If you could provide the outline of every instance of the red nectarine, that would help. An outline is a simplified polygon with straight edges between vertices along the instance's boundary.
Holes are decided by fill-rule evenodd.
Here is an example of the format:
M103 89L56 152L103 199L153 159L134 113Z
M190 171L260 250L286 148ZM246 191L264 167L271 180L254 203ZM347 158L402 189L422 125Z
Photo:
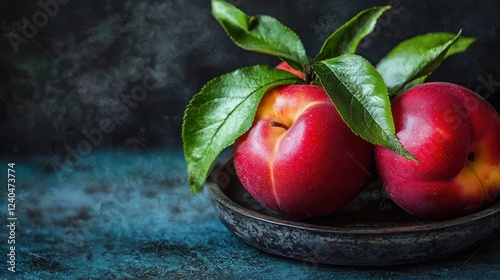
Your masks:
M471 213L493 201L500 194L500 116L488 102L475 93L458 85L447 83L426 83L410 89L392 101L392 109L397 135L402 144L419 162L412 161L386 148L379 146L375 148L376 159L379 176L390 197L400 206L408 212L416 216L426 218L451 218Z
M243 185L253 197L275 211L283 212L294 217L314 217L329 214L337 210L352 200L370 179L373 166L372 145L355 135L341 118L334 105L322 87L310 85L288 85L275 88L266 93L260 103L252 126L249 131L236 141L234 161L237 174Z

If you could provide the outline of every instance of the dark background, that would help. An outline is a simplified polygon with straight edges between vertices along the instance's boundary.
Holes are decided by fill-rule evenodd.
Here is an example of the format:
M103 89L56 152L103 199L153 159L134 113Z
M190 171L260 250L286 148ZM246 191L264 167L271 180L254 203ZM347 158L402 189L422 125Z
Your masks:
M0 115L1 141L0 152L6 155L65 154L68 146L75 150L79 141L87 138L83 132L99 128L99 124L103 119L113 121L114 129L109 133L103 133L103 140L92 149L116 150L131 148L138 150L159 148L182 149L180 135L183 111L189 100L209 79L244 66L259 64L276 65L280 60L267 55L249 52L236 47L210 13L210 1L189 1L185 0L163 1L69 1L65 4L58 4L58 11L45 17L39 13L44 11L36 1L17 0L0 2L1 37L0 42ZM496 0L473 1L427 1L423 0L403 1L363 1L359 0L329 1L276 1L229 1L249 14L270 14L293 29L302 39L309 56L314 56L327 36L359 11L371 6L391 4L394 8L382 16L374 33L362 42L358 52L374 64L401 40L423 33L443 31L456 33L463 28L463 36L476 36L477 40L466 53L449 57L428 81L446 81L460 84L481 94L499 109L500 105L498 92L500 35L498 36L500 4ZM137 86L141 87L146 79L155 86L147 88L144 99L127 106L129 111L117 110L125 104L119 95L130 96ZM22 32L23 18L39 26L26 37ZM26 39L14 49L15 36L21 36Z

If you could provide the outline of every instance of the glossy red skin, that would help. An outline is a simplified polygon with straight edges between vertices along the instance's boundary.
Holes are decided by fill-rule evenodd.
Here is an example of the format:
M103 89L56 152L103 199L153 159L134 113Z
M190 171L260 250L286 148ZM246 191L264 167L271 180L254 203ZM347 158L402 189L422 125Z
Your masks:
M304 79L305 76L304 73L291 67L290 65L283 61L284 62L279 63L276 67L278 69L284 70L289 72L301 78L302 79Z
M390 197L400 206L411 214L418 217L440 219L462 216L473 212L493 201L500 194L500 116L490 104L472 91L457 85L446 83L427 83L412 88L396 98L391 103L397 135L404 147L420 161L418 162L409 160L381 146L375 146L375 159L380 179ZM474 153L474 161L468 160L470 153Z
M352 200L372 177L374 173L373 150L372 145L353 134L341 118L333 104L322 87L309 85L289 85L276 88L265 94L261 102L251 129L236 141L234 161L237 174L244 187L256 199L271 209L298 218L309 218L326 215L334 212ZM269 125L272 120L288 125L289 129Z

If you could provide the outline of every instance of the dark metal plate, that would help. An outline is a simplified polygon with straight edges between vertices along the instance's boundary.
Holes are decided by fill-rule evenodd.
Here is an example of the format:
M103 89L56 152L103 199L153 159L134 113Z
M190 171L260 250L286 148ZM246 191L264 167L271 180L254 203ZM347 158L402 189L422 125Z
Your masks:
M500 198L488 207L470 215L459 218L441 221L423 220L411 216L391 202L377 183L367 187L356 199L336 213L325 217L309 220L296 220L270 210L260 204L247 193L233 172L223 172L217 176L217 183L207 181L207 186L212 195L216 211L223 224L232 232L247 243L265 252L301 260L327 264L369 266L380 266L413 263L444 257L472 248L488 238L500 227Z

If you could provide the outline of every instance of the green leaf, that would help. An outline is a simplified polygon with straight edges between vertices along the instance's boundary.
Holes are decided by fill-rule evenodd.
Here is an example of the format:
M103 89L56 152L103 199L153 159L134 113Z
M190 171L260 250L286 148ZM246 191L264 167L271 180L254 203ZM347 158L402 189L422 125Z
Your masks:
M474 38L469 38L461 36L458 39L448 50L444 58L446 59L448 57L452 55L460 53L465 52L470 45L476 41L476 39ZM427 78L430 74L418 78L410 82L406 83L403 89L396 93L396 94L401 93L414 86L424 83ZM448 34L450 40L452 40L455 36L454 34ZM442 34L445 36L447 35Z
M457 35L449 33L431 33L417 36L404 41L398 45L386 56L380 61L376 67L383 77L391 96L400 93L405 89L409 87L406 84L415 85L424 81L426 76L430 75L440 64L442 60L451 55L465 51L469 45L473 43L475 39L469 38L461 37L461 29Z
M395 135L395 129L390 106L390 102L387 90L382 77L370 63L362 57L354 54L344 54L344 55L322 61L314 64L313 69L320 80L323 86L335 105L342 118L355 134L376 145L382 145L408 158L415 160L415 158L407 151L403 147Z
M314 60L315 62L342 55L348 53L355 53L357 47L361 40L371 33L374 29L378 18L387 10L390 9L390 6L385 6L381 7L375 7L362 11L342 26L339 28L326 39L320 51Z
M461 53L466 51L470 45L476 41L476 39L475 38L467 37L460 36L457 41L453 44L451 46L447 52L445 56L445 58L449 57L449 56ZM455 35L453 34L448 34L449 41L453 39ZM442 36L447 36L446 33L442 33Z
M446 58L452 55L460 53L465 52L470 45L476 41L476 39L474 38L469 38L461 36L458 39L448 50L445 56L445 58ZM427 78L430 75L425 75L405 84L404 88L395 94L401 93L414 86L424 83ZM454 38L455 34L448 34L450 40Z
M244 49L268 54L280 57L295 69L302 71L306 74L310 69L310 67L304 47L297 34L274 18L266 15L249 16L234 6L222 0L212 0L212 13L235 43L240 47Z
M297 76L285 71L260 65L240 69L213 79L206 84L199 93L194 96L185 110L182 128L182 136L188 172L188 180L193 194L202 189L204 182L213 163L222 150L230 145L241 135L249 129L253 121L259 102L266 91L275 86L296 83L301 81Z

